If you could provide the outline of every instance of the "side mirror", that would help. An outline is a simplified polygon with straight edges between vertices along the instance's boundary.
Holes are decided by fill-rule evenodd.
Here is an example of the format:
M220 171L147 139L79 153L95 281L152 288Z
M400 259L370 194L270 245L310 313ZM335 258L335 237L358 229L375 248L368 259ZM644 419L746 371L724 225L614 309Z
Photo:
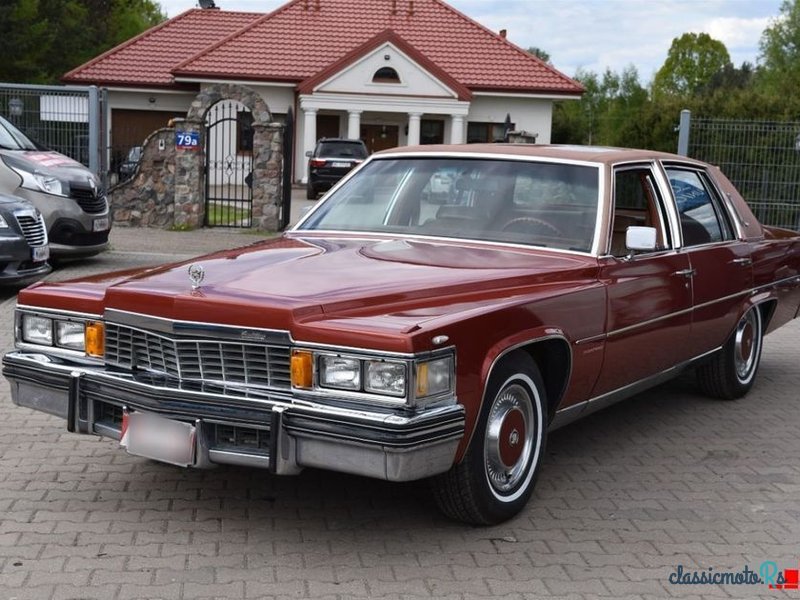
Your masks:
M313 153L313 152L309 150L310 151L306 151L305 154L306 157L311 157Z
M656 249L657 229L652 227L631 226L626 229L626 247L630 252L630 258L637 252L648 252Z

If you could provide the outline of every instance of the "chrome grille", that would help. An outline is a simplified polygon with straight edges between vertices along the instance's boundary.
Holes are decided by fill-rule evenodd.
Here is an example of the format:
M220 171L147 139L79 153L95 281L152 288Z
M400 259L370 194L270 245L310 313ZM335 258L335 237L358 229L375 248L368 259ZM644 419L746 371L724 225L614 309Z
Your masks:
M165 374L183 380L208 381L284 389L290 389L290 349L286 346L203 339L183 339L111 323L106 324L106 363L128 368L136 368Z
M45 244L47 240L44 219L40 216L36 217L31 215L16 214L15 216L19 224L23 234L30 246L41 246Z

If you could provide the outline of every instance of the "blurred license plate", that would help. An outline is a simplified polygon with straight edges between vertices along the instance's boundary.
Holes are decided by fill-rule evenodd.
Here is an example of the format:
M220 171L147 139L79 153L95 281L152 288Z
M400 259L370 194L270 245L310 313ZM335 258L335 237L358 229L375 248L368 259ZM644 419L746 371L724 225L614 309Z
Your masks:
M109 220L107 216L103 218L95 219L93 222L93 232L106 231L109 227Z
M338 168L348 168L352 165L348 162L333 162L331 167Z
M42 246L38 247L32 247L32 258L33 262L41 262L46 261L49 257L49 246Z
M136 412L128 414L127 439L127 451L132 454L185 467L194 464L195 450L195 427L190 424L164 418L153 414Z

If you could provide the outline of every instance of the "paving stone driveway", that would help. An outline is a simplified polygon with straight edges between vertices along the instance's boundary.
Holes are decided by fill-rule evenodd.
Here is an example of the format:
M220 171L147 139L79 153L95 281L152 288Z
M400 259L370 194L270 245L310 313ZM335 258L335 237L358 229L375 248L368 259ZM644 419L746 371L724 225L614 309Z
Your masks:
M0 391L0 599L167 598L527 598L800 597L800 592L771 592L764 586L710 585L671 585L667 578L681 564L685 570L742 571L772 560L779 569L797 567L800 557L800 322L767 337L758 383L746 399L733 403L711 401L696 394L689 378L670 383L552 434L537 489L525 512L510 522L493 528L472 528L445 520L435 510L424 483L401 485L309 470L295 478L275 478L262 471L232 468L203 471L183 470L126 455L111 441L67 434L63 421L12 405L4 379ZM215 232L180 233L116 230L113 253L58 270L54 278L160 262L187 254L254 241L248 236ZM13 292L0 293L0 350L12 346Z

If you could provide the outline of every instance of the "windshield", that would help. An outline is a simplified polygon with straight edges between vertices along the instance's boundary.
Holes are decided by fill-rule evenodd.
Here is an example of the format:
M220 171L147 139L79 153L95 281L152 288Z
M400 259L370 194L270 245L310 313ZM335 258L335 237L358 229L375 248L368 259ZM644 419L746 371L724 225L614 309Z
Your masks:
M369 163L323 202L298 229L393 233L507 242L587 252L592 248L599 196L599 169L592 166L526 161L424 157L378 159Z
M13 125L1 116L0 119L0 148L11 150L37 150L35 144Z
M350 142L337 141L335 142L321 142L319 149L318 156L323 157L343 157L366 158L366 150L363 144Z

